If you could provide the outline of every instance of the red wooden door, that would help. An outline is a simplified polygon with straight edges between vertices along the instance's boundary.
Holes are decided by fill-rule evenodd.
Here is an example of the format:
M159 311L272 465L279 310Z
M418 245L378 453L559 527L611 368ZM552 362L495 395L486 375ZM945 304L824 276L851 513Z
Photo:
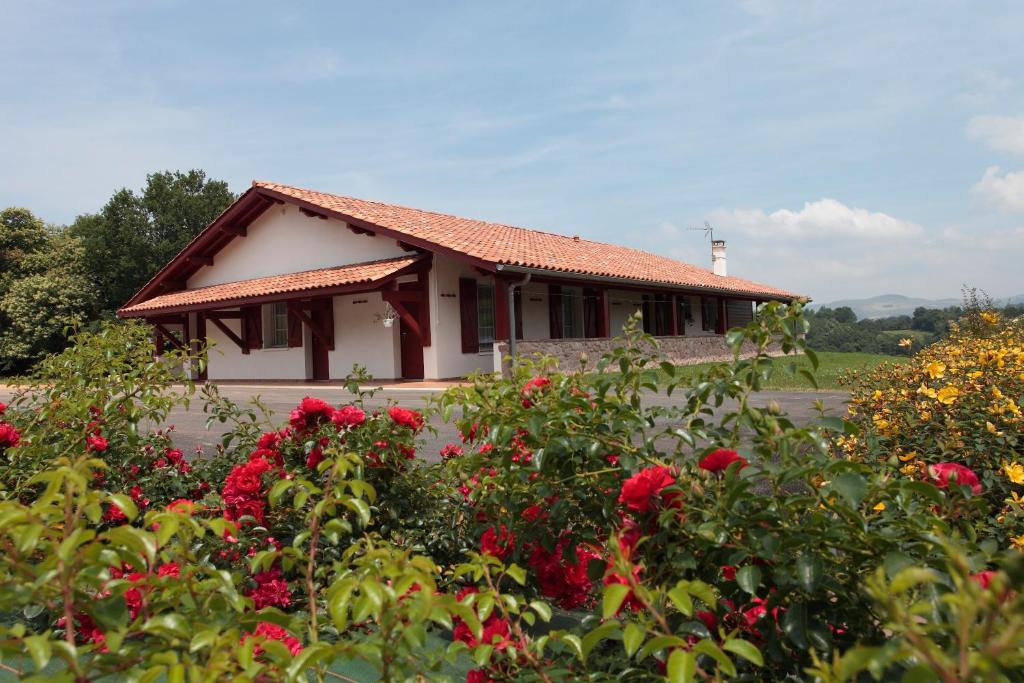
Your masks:
M411 329L406 324L400 317L401 372L403 379L424 379L423 346L421 338ZM405 304L411 314L418 319L419 313L419 303L410 302Z
M312 380L329 380L329 365L328 346L317 334L310 334L311 346ZM310 310L310 318L313 324L320 330L326 330L330 321L327 313L322 307L315 307Z

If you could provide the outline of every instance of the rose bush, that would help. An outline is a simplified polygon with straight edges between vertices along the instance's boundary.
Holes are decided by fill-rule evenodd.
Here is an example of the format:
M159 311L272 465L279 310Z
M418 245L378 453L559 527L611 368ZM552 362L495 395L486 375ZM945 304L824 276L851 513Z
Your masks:
M797 371L771 350L804 351L801 308L771 304L750 325L726 336L737 357L686 383L659 360L655 341L634 330L589 373L560 374L544 359L521 362L507 381L483 376L442 396L435 407L441 418L456 421L463 436L427 464L416 448L430 416L403 406L370 407L359 372L351 378L352 401L341 407L307 396L280 422L257 405L239 408L206 385L197 398L189 382L177 383L176 367L203 360L172 353L156 361L142 326L115 326L89 336L44 364L37 382L0 414L0 612L0 669L72 681L116 677L179 680L400 680L413 679L485 681L787 679L856 680L866 673L889 680L968 680L993 673L1011 679L1022 672L1024 606L1016 589L1024 574L1019 556L991 524L1005 502L991 500L984 469L944 452L915 476L902 475L886 454L894 445L873 437L857 412L851 422L826 415L815 425L797 425L755 393L773 373ZM201 400L211 419L230 426L216 452L193 457L177 452L165 417L176 401ZM676 397L671 403L646 401L652 391ZM757 352L741 359L744 344Z

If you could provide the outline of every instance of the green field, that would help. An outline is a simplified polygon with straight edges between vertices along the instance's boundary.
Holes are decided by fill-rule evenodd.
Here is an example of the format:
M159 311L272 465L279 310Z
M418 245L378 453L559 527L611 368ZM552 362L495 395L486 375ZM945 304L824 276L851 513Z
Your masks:
M883 363L906 363L909 358L903 357L864 353L818 352L819 368L814 374L817 381L819 390L827 390L844 389L836 381L839 376L852 370L869 370ZM798 373L800 369L813 370L810 361L804 356L773 359L780 369L765 388L783 390L814 390L813 385L802 375ZM705 363L696 365L680 366L678 370L684 377L695 377L702 371L717 363ZM796 373L790 374L782 369L791 364L795 365Z

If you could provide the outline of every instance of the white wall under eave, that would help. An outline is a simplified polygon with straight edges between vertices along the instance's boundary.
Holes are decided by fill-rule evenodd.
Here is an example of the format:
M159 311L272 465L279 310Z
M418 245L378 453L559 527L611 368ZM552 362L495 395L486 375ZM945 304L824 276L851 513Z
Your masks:
M482 281L494 281L489 278L484 278L470 266L456 260L435 254L429 280L431 317L431 330L432 346L424 348L424 376L429 379L444 379L466 376L475 370L494 371L493 356L490 351L479 353L463 353L461 339L461 320L459 298L459 277L467 277Z
M400 358L399 325L396 321L391 328L387 328L375 317L384 313L384 303L379 292L334 297L335 349L329 352L329 373L332 380L343 379L352 372L354 364L363 365L375 379L393 379L401 377Z
M211 285L273 275L278 275L407 255L393 239L376 236L358 235L349 230L344 222L336 219L321 219L304 215L293 204L273 205L247 227L247 236L237 237L214 256L214 265L201 267L187 282L190 289Z
M539 283L529 283L522 288L523 340L543 340L550 339L550 317L548 293L548 285Z
M207 321L207 337L210 348L208 358L208 380L288 380L303 381L306 377L306 363L304 348L290 348L253 350L248 354L243 354L236 344L232 341L215 325ZM223 320L224 324L236 334L240 334L240 320Z

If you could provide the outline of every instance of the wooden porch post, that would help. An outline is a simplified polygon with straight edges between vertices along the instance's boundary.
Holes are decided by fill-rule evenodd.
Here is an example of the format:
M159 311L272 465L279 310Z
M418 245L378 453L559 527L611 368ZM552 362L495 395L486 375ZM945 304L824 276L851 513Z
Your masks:
M669 298L669 304L671 308L670 327L670 336L678 336L678 306L676 294L672 294Z
M193 343L192 348L195 353L205 345L207 336L206 329L206 317L205 312L200 311L196 313L196 322L195 339L192 340ZM200 381L206 381L208 378L208 369L205 362L197 376Z

